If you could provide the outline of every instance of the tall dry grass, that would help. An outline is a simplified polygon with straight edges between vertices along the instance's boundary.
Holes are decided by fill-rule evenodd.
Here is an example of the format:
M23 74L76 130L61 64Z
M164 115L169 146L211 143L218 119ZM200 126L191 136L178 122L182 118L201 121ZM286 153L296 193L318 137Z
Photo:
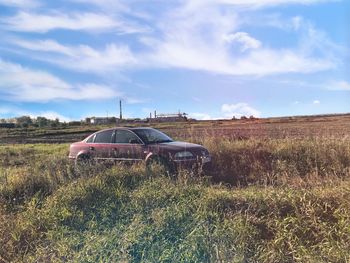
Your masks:
M157 173L149 175L142 165L133 167L99 165L82 167L76 167L67 161L67 145L21 145L0 147L0 261L7 262L128 262L331 262L350 262L350 182L349 178L350 141L346 139L327 138L299 139L260 139L237 140L205 136L196 140L208 147L213 157L213 164L206 177L201 177L193 172L181 171L176 181Z
M348 177L350 173L350 139L324 138L286 139L268 139L260 140L256 139L238 140L233 140L225 138L205 137L197 141L206 146L212 154L213 160L209 174L213 177L216 182L220 182L229 183L235 185L249 185L253 184L274 185L296 185L313 186L323 183L331 182L335 179L343 179Z

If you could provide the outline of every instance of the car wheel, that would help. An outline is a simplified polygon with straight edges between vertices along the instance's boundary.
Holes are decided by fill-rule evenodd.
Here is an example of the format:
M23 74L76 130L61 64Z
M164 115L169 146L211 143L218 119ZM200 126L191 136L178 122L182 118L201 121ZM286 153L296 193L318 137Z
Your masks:
M89 156L84 154L85 155L82 155L78 156L75 160L75 164L76 166L80 166L83 165L83 166L92 164L92 160Z

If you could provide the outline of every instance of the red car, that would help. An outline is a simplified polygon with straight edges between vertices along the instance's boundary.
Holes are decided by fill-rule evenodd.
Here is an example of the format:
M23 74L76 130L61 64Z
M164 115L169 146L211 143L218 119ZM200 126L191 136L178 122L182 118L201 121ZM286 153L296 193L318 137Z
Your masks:
M206 165L211 162L211 157L207 149L200 145L185 142L175 141L165 134L153 128L123 128L112 128L99 131L91 135L82 141L71 144L70 149L69 158L75 160L76 162L90 160L101 160L124 161L130 162L143 161L147 164L155 162L165 166L169 169L176 169L180 167L189 168L195 165Z

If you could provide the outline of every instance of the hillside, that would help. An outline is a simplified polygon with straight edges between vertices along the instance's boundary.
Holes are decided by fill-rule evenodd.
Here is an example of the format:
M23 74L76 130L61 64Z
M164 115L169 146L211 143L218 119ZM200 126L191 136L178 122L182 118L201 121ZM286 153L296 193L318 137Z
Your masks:
M336 114L332 115L301 116L272 118L266 118L251 120L222 120L163 123L144 123L140 124L134 123L128 123L123 125L132 126L150 126L161 130L175 138L201 137L209 135L214 136L222 136L234 138L284 138L289 137L298 138L316 136L347 136L350 132L350 114ZM0 128L0 143L66 143L81 140L90 134L96 131L104 128L113 127L113 125L104 125L100 126L86 125L63 128L42 128L12 129Z

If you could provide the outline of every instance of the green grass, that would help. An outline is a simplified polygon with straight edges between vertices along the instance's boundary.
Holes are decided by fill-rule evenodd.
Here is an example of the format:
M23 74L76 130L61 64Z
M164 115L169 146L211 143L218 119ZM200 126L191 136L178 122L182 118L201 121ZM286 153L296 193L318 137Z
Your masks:
M213 167L203 178L192 172L181 171L176 181L158 173L148 174L142 165L129 167L119 165L109 166L101 164L90 167L75 167L67 159L67 145L50 145L46 144L6 146L0 146L0 261L9 262L176 262L350 262L350 140L330 138L298 139L259 139L242 140L216 139L206 136L197 140L209 148L213 156Z

